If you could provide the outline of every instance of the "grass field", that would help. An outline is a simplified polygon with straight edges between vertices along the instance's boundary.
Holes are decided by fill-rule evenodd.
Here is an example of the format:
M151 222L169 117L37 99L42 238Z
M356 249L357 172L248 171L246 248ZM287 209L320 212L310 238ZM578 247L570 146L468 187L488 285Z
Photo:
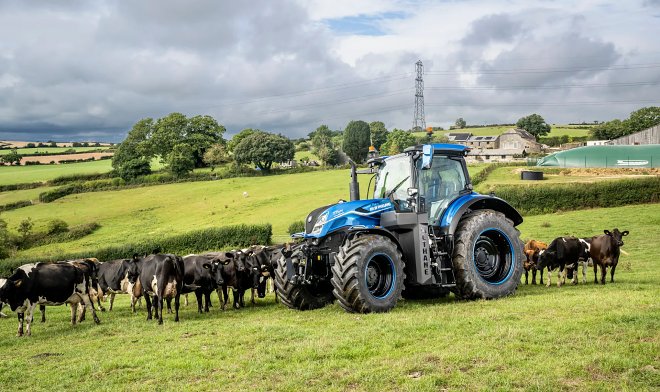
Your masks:
M0 205L8 204L14 202L26 200L30 200L35 203L39 202L39 194L43 192L49 191L57 187L40 187L38 188L5 192L0 192Z
M239 178L223 180L161 185L115 191L86 193L69 196L47 204L39 204L3 213L2 217L13 230L23 219L30 217L35 225L35 230L42 230L49 220L56 218L63 219L71 226L97 221L102 227L91 235L76 241L63 244L53 244L24 251L20 255L32 256L90 249L153 237L170 235L205 227L229 225L243 223L272 223L277 242L288 239L287 228L292 222L304 219L309 212L318 206L334 203L341 198L348 199L348 185L350 178L348 169L253 178ZM360 176L362 196L366 194L369 176ZM484 166L474 166L470 171L480 170ZM244 198L243 192L247 192L249 196Z
M523 236L547 240L566 233L585 237L615 227L631 231L624 248L630 256L622 255L614 284L595 285L591 279L587 285L556 287L520 286L515 296L493 301L460 302L450 298L424 301L401 301L391 313L362 315L344 313L336 304L317 311L296 312L275 304L271 296L246 309L219 311L216 296L211 314L198 315L194 304L182 310L179 324L168 314L163 325L145 321L144 308L136 315L129 313L126 296L118 296L113 313L101 313L102 324L96 326L89 320L73 328L68 323L69 309L49 306L47 323L36 322L30 338L16 338L16 318L11 312L0 324L0 384L32 391L57 390L249 390L262 391L337 390L354 391L527 390L544 391L567 390L592 391L652 390L660 389L660 284L660 269L655 248L649 245L649 239L660 238L660 204L584 211L529 217L521 227Z
M497 126L493 127L466 128L458 130L451 130L441 131L442 134L453 133L470 133L476 136L484 136L499 135L510 129L515 128L515 126ZM567 135L570 136L589 136L589 129L579 129L574 126L566 125L551 125L551 132L546 137ZM417 137L425 136L426 132L416 132L413 134Z
M106 146L107 147L52 147L30 148L20 148L16 149L17 153L22 155L25 154L46 153L50 155L55 155L60 154L65 151L74 150L79 153L84 152L98 150L106 150L110 148ZM10 153L14 149L0 149L0 155L4 155Z
M10 166L0 166L0 185L19 183L26 183L46 181L64 175L98 173L103 173L112 170L111 159L87 162L53 165Z

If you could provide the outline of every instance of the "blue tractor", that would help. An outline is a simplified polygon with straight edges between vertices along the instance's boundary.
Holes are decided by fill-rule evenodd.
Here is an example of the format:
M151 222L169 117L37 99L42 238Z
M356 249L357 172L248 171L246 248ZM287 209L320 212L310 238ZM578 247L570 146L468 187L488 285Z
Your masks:
M364 313L390 311L401 297L410 299L442 297L451 292L463 299L496 298L512 294L519 284L523 266L523 246L516 228L523 220L520 214L504 200L491 195L481 195L473 192L464 157L469 149L463 145L443 144L430 144L410 148L400 155L370 159L368 172L375 176L373 199L360 200L356 168L352 162L350 192L351 200L315 209L305 219L305 233L296 234L302 242L284 251L275 269L275 283L282 303L291 308L303 310L320 308L336 300L347 311Z

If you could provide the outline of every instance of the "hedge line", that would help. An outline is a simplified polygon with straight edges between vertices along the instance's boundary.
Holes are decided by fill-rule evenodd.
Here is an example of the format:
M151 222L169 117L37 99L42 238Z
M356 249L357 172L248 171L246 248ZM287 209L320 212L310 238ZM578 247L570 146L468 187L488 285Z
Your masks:
M43 258L11 258L0 260L0 276L7 276L11 269L27 263L74 259L88 257L95 257L102 261L124 258L130 258L134 254L148 254L154 251L184 255L200 252L234 248L241 248L256 244L270 244L272 233L272 227L269 223L262 225L240 225L197 230L182 234L158 239L154 239L117 246L112 246L84 252L58 254Z
M44 183L40 182L34 182L32 183L22 183L14 184L0 185L0 192L19 190L23 190L32 189L44 186Z
M660 177L654 176L649 178L625 179L613 181L605 181L586 184L563 184L526 186L516 185L502 185L494 188L495 195L505 200L518 210L522 215L533 215L588 208L594 208L613 207L634 204L653 203L660 202Z
M2 205L0 205L0 212L2 212L16 209L32 205L32 201L28 200L23 200L19 201Z
M500 167L515 166L526 166L526 163L520 162L500 162L496 163L492 163L488 165L482 170L475 175L471 177L471 184L475 187L487 179L488 176L496 169Z

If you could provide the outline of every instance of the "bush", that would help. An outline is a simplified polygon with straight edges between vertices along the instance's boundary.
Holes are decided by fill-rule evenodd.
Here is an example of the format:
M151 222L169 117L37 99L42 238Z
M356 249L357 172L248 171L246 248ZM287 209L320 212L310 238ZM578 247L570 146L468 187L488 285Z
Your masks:
M287 233L291 235L295 233L304 232L305 230L305 225L304 221L300 220L301 221L296 221L290 224L288 228Z
M67 232L69 231L68 223L60 219L53 219L48 222L47 227L47 233L48 235L52 235Z
M475 175L471 177L471 184L475 187L487 179L487 178L496 168L510 166L522 166L526 163L506 162L500 162L498 163L494 163L490 164L483 169Z
M0 212L12 210L32 205L32 202L29 200L22 200L24 201L19 201L2 205L0 205Z
M566 184L518 186L514 185L506 185L494 187L495 194L509 203L522 214L531 215L550 213L565 210L575 210L587 208L594 208L613 207L633 204L652 203L660 202L660 177L654 177L635 179L626 179L614 181L605 181L586 184Z
M263 225L242 225L202 229L160 239L153 239L140 242L103 248L85 252L53 255L47 258L16 258L0 260L0 276L5 276L9 274L10 269L28 263L42 261L51 261L73 259L88 257L95 257L102 261L132 257L133 254L145 255L157 249L162 252L181 255L226 249L247 247L256 244L271 244L272 228L270 224Z
M43 186L43 183L39 182L35 182L31 183L22 183L14 184L0 185L0 192L12 191L17 190L24 190L37 188Z

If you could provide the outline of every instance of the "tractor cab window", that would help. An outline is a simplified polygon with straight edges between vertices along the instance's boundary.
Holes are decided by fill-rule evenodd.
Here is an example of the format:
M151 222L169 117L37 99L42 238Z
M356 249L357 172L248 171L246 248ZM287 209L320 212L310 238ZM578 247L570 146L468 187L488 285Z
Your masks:
M429 223L435 223L440 219L442 214L452 200L458 197L461 191L465 190L466 182L462 164L460 160L450 159L450 157L434 155L431 168L427 170L418 169L419 192L420 198L423 202L429 215ZM418 162L418 168L421 166L421 158Z
M374 195L375 198L387 198L390 193L392 193L392 197L398 205L398 209L402 211L410 211L407 192L411 185L411 178L410 159L406 154L401 156L390 158L384 161L379 170L376 183Z

